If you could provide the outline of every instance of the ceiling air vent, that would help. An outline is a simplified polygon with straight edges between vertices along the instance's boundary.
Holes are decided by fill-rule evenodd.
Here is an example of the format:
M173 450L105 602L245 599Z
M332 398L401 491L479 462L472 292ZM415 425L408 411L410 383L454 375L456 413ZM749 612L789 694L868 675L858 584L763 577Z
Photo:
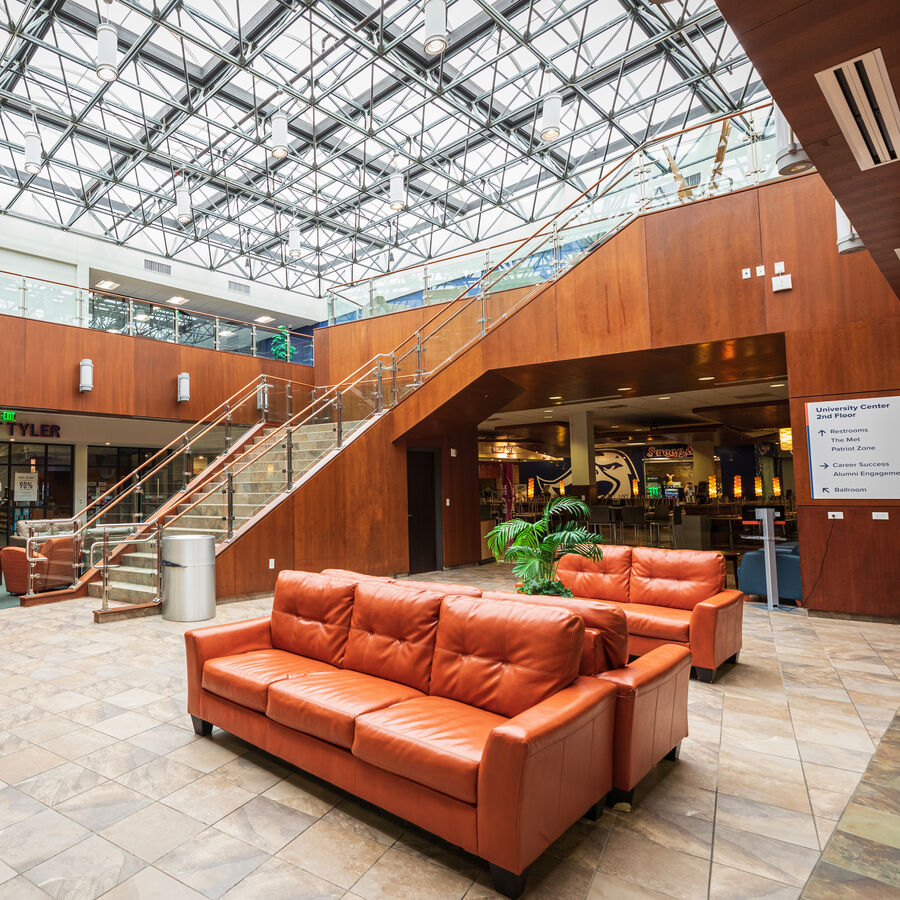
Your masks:
M149 259L144 259L144 269L159 274L170 276L172 272L172 265Z
M861 170L897 161L900 150L900 109L887 71L881 49L877 49L839 65L819 72L815 77Z
M250 295L250 285L235 281L229 279L228 285L228 289L234 292L246 295Z

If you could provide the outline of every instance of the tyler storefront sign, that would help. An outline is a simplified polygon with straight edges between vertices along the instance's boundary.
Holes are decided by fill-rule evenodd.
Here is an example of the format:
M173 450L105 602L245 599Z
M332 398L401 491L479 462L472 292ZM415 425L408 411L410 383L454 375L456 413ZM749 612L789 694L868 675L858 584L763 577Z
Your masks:
M54 423L42 423L20 422L16 421L16 411L3 409L0 413L0 426L5 426L9 438L61 438L60 426Z

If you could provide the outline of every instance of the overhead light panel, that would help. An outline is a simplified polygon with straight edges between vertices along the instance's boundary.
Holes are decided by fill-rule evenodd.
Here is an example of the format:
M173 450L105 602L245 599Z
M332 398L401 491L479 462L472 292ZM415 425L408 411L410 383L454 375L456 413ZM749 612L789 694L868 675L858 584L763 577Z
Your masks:
M780 175L789 175L802 173L813 168L813 164L808 155L799 142L785 117L778 106L774 106L776 129L776 166Z
M270 149L271 155L277 159L284 159L288 154L288 122L286 114L282 112L275 112L271 118L271 126Z
M24 134L24 154L25 158L23 167L26 172L33 175L38 174L42 167L42 147L40 135L35 127Z
M266 315L262 315L254 319L254 322L261 324L267 324L274 321L274 317Z
M178 306L183 305L189 302L188 298L181 296L174 296L169 298L169 303Z
M900 150L900 110L881 49L877 49L819 72L815 76L861 171L896 161Z
M556 91L546 96L543 103L542 118L540 132L541 140L550 141L557 139L561 133L561 113L562 95Z
M95 287L101 290L110 291L117 289L120 285L118 283L111 280L102 280L96 283Z
M424 50L429 55L439 55L447 48L448 38L447 25L446 4L445 0L425 0L424 9L425 33Z
M292 226L289 230L288 235L288 254L289 258L296 260L302 255L301 238L300 228L296 226Z
M118 74L118 37L116 27L107 21L98 25L96 34L97 42L95 71L100 80L109 83L116 81Z
M715 376L703 376L698 378L699 381L711 381L715 379Z

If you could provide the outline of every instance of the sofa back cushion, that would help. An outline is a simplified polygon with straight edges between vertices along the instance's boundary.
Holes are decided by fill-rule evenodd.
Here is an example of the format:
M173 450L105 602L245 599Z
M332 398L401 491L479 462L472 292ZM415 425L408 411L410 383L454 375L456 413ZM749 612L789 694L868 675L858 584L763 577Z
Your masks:
M603 558L599 561L594 561L572 554L565 555L560 561L557 571L559 579L578 597L625 603L629 602L630 572L632 560L632 547L609 545L602 547Z
M434 591L444 595L481 597L482 593L480 589L473 586L446 583L418 581L405 579L394 582L401 586Z
M435 647L430 694L448 698L510 718L542 701L570 683L578 674L584 639L584 625L581 619L565 609L513 602L501 602L469 597L446 597L443 602Z
M585 626L585 643L580 675L592 675L626 666L629 654L627 620L623 610L613 604L579 598L569 598L554 596L526 595L509 592L485 591L483 598L504 601L516 601L565 609L581 618Z
M335 568L321 570L323 575L335 577L356 582L361 581L377 581L389 583L394 580L387 576L380 576L358 573L350 570Z
M344 663L344 667L407 685L425 692L429 689L436 632L443 595L437 592L405 587L400 584L362 581L357 586Z
M725 588L725 560L721 554L711 551L683 550L668 550L656 548L633 548L630 594L631 602L690 610L698 603L715 595Z
M353 609L355 582L347 579L299 571L285 570L279 573L276 584L271 622L272 647L341 667L345 652Z

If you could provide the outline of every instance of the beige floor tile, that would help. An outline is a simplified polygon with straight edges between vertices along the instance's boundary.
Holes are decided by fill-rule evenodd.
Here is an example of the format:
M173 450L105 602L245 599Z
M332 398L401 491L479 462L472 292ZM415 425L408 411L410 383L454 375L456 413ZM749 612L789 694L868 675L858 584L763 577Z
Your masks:
M255 871L241 881L224 895L224 900L295 900L339 900L346 896L344 889L326 881L277 857L272 857Z
M218 741L214 738L206 738L201 740L192 742L169 753L166 758L206 773L210 772L230 762L236 758L237 754L223 745L224 742Z
M206 829L206 825L193 817L159 803L154 803L113 824L101 832L102 836L148 863L153 863L160 857L186 842L195 835Z
M335 825L318 820L278 853L280 857L326 880L348 889L379 859L386 849L385 845Z
M201 777L161 799L164 804L194 817L210 825L232 812L254 798L253 794L212 773Z
M445 868L422 861L391 847L353 886L353 892L366 900L417 900L426 896L430 900L460 900L465 894L473 880Z
M321 817L344 799L345 795L323 782L302 773L295 773L263 793L263 796L317 818Z
M393 816L371 805L352 798L343 800L323 817L324 822L342 827L355 833L388 846L392 845L404 830L405 823Z
M73 762L66 763L22 781L17 784L18 789L48 806L55 806L66 800L107 781L102 775Z
M46 749L30 745L0 759L0 780L9 784L14 784L56 767L66 762L65 758Z
M122 741L118 741L100 750L92 752L77 759L78 764L91 769L108 778L114 778L123 774L156 758L156 754Z
M47 809L0 830L0 859L19 873L27 870L88 837L91 832L54 810Z
M860 778L860 773L804 761L803 770L807 784L810 789L814 788L850 794L858 785Z
M270 854L275 854L314 822L314 818L264 797L253 797L252 799L216 823L217 829Z
M720 792L717 797L716 827L723 825L816 850L820 849L814 820L812 815L768 804L733 796Z
M0 900L47 900L48 895L24 876L19 876L12 879L0 883Z
M118 776L115 780L155 800L159 800L195 781L204 775L200 771L165 757L157 757Z
M796 900L800 895L800 888L774 881L736 869L714 863L712 867L709 895L709 900Z
M239 787L257 794L262 793L293 773L293 768L265 754L254 750L244 756L239 756L216 769L216 774L230 781Z
M808 814L812 812L806 787L803 783L781 781L771 778L755 778L749 775L722 769L719 775L719 791L730 795L773 805Z
M841 817L838 826L839 830L883 844L900 851L900 816L874 809L868 808L852 802Z
M103 895L102 900L203 900L204 895L190 888L155 868L148 866Z
M712 859L716 863L797 887L802 887L819 857L818 850L807 849L791 844L724 825L717 825Z
M8 786L0 789L0 830L47 809L43 804L12 786Z
M162 723L127 739L128 743L141 747L162 756L199 739L196 735L187 732L168 723Z
M57 805L58 811L94 832L98 832L118 821L129 816L151 803L150 799L116 782L106 782L83 792Z
M126 739L149 729L159 724L153 719L135 712L124 712L118 715L108 718L96 723L92 726L97 730L121 740Z

